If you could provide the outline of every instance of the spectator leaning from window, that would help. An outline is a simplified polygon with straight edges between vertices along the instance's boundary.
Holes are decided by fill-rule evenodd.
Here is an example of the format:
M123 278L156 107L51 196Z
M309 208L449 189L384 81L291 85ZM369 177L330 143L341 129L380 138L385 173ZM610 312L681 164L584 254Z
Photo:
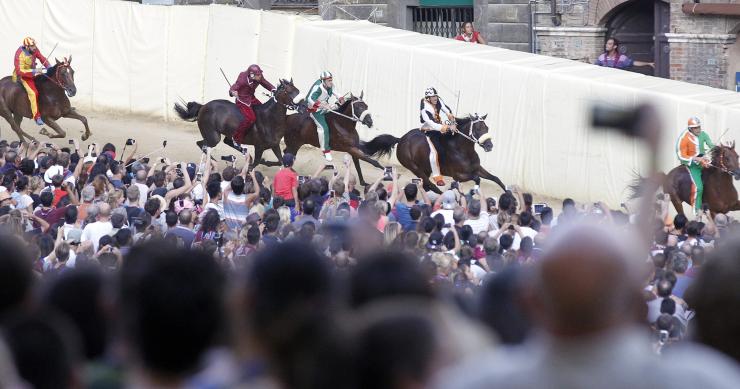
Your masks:
M618 39L612 37L606 40L605 50L598 58L595 64L600 66L623 69L629 68L633 66L647 66L654 67L654 63L650 62L636 61L621 53L619 49L620 43Z
M464 22L460 28L460 34L454 38L457 40L471 43L482 44L487 44L486 40L482 36L479 32L474 30L473 22Z

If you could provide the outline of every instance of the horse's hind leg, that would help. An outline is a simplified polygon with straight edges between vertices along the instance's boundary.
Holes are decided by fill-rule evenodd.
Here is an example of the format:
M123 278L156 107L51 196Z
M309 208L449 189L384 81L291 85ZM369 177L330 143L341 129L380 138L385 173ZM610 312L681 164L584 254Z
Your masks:
M72 119L76 119L80 121L81 121L85 128L85 133L82 135L81 140L84 141L88 139L91 134L90 127L89 129L87 118L84 116L76 112L74 108L72 108L67 114L63 115L63 117Z
M46 135L50 138L66 138L66 132L53 120L47 117L48 118L43 118L44 122L56 132L56 134L51 134L43 128L40 132L42 135Z
M482 178L490 180L494 182L500 186L503 191L506 191L506 188L502 181L496 176L493 175L486 170L482 167L479 166L478 171L478 176Z
M7 108L4 104L0 104L0 114L10 125L13 131L18 135L21 142L25 142L26 137L30 141L37 141L34 137L23 131L19 124L20 123L16 123L16 119L13 115Z

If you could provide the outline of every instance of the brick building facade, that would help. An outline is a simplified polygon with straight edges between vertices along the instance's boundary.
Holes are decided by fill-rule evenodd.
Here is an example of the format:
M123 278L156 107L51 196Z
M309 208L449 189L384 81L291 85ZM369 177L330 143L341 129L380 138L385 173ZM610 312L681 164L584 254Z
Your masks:
M694 14L681 8L684 3L695 4L689 0L553 0L541 0L471 0L476 27L492 45L516 50L527 51L592 63L602 51L607 36L617 36L622 42L620 50L635 59L647 62L655 62L655 70L647 67L630 69L638 72L720 88L735 90L735 72L740 71L740 44L736 44L736 36L740 29L740 0L701 0L701 4L730 4L739 8L728 12L739 16ZM412 29L411 9L422 6L425 0L383 0L319 0L320 12L325 19L365 19L396 28Z

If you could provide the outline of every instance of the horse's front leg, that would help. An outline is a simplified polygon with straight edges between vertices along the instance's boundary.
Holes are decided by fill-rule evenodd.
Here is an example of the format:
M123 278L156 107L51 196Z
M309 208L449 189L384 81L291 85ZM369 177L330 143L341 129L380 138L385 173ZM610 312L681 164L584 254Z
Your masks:
M57 133L55 134L51 134L44 128L39 132L43 135L45 135L51 138L66 138L66 133L53 119L46 117L42 117L43 121Z
M81 140L84 141L88 139L91 135L91 131L88 125L88 122L86 117L76 112L75 108L71 108L69 112L66 113L63 117L72 119L76 119L82 122L85 128L85 133L82 135Z
M385 168L378 162L364 154L362 151L355 147L351 147L347 152L352 156L354 163L356 169L358 173L358 178L362 186L366 186L362 173L361 167L359 161L362 160L369 163L374 166L380 169Z
M506 188L504 184L497 176L493 175L486 170L481 166L479 166L477 172L477 176L494 182L500 186L503 191L506 191Z

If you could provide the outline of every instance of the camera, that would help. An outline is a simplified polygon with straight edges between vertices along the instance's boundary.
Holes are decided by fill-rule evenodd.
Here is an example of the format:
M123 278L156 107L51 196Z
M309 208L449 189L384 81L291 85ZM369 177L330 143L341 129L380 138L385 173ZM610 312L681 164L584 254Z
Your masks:
M72 139L71 139L67 142L70 144L74 144L74 140Z
M142 162L146 164L148 164L150 162L150 158L149 157L145 157L141 159Z
M533 204L533 208L535 216L536 215L540 215L545 207L547 207L547 204L545 203L536 203L538 204Z
M328 164L330 165L325 165L324 169L327 170L333 170L335 169L334 165Z
M165 163L165 158L161 158L159 159L160 163Z
M48 142L44 144L44 147L48 148L52 148L53 146L53 144L52 143L48 143Z
M298 176L298 182L299 184L303 184L307 182L309 179L309 177L307 176Z
M392 174L393 176L392 167L389 166L384 168L384 174L383 181L392 181L393 179Z
M221 156L221 160L223 161L227 161L228 162L233 163L236 161L236 157L233 155L230 155L226 156Z
M177 163L176 167L177 169L181 169L182 167L181 163Z
M130 146L130 145L134 145L135 144L135 140L131 138L129 138L128 140L127 138L125 145Z
M411 181L411 182L413 185L417 185L421 184L422 180L418 178L413 178Z
M450 189L453 190L459 190L459 183L456 181L452 181L450 185Z
M330 198L334 198L336 193L335 192L334 190L330 190L329 195Z

